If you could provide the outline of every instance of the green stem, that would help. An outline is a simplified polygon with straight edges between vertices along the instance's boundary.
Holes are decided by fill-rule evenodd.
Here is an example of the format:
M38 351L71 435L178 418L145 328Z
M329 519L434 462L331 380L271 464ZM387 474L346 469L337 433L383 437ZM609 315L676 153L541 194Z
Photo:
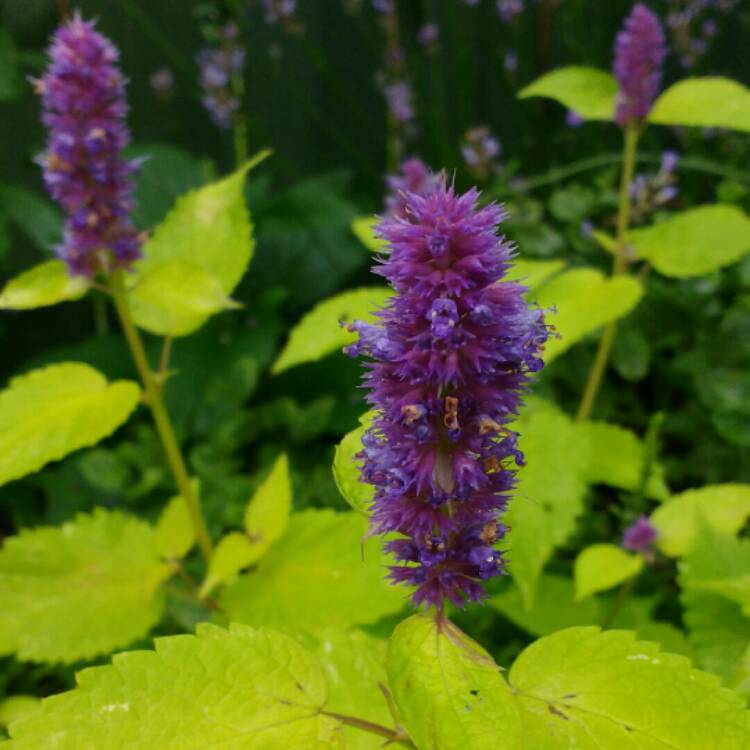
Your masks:
M400 731L383 726L360 718L328 711L322 711L323 715L336 719L342 724L363 730L382 737L388 740L388 744L395 743L411 749L416 750L416 747L411 740Z
M237 114L234 120L233 127L234 155L236 168L243 166L247 160L249 151L248 146L248 135L247 120L244 111L241 109ZM234 97L239 101L242 107L245 90L244 80L241 72L233 75L231 79L231 86Z
M628 264L627 235L629 227L631 206L630 195L630 187L634 175L639 134L638 125L631 125L626 128L624 138L623 165L620 184L616 242L617 246L613 264L613 276L626 272ZM577 415L577 420L582 422L590 417L598 393L602 383L617 330L616 323L612 322L607 326L601 340L586 384Z
M636 575L624 583L620 589L616 598L612 606L603 619L601 623L601 629L607 629L621 609L634 587L636 580Z
M141 337L132 319L126 294L122 271L115 271L110 278L112 296L126 338L145 390L145 399L150 409L172 473L180 493L186 503L200 548L206 560L211 558L213 546L202 513L198 497L195 492L168 413L163 398L161 383L149 364Z

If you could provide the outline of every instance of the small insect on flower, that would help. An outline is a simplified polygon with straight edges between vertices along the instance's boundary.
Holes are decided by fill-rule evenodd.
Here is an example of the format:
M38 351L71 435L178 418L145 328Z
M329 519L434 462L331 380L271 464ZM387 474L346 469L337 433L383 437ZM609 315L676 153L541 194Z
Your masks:
M614 71L619 87L615 120L622 127L642 121L647 116L660 89L663 63L666 53L665 36L660 22L657 16L643 4L637 3L625 21L623 29L617 35L615 51Z
M130 215L134 207L132 178L139 168L139 161L123 159L122 152L131 139L126 123L125 80L117 66L119 53L111 42L96 31L94 22L83 21L77 12L72 19L57 30L48 51L50 62L42 78L33 81L35 91L40 95L44 109L43 121L48 130L47 150L37 160L43 168L44 182L49 193L62 207L66 215L62 243L56 250L71 274L88 276L117 267L129 267L140 255L142 237L131 222Z
M478 206L479 193L475 188L462 195L443 176L424 195L403 191L404 210L381 220L377 232L389 244L390 256L380 259L374 272L385 277L397 293L379 314L379 324L354 323L360 339L345 350L352 356L363 354L372 359L364 380L377 416L363 439L361 480L376 486L370 522L375 533L397 535L385 547L399 562L391 568L391 579L417 587L412 601L442 610L447 599L459 606L486 596L482 581L505 572L503 554L497 547L508 529L499 521L514 486L515 466L523 462L515 433L507 427L516 416L533 373L542 367L541 353L548 334L542 311L528 304L523 285L503 280L512 263L513 246L495 233L506 213L497 205Z

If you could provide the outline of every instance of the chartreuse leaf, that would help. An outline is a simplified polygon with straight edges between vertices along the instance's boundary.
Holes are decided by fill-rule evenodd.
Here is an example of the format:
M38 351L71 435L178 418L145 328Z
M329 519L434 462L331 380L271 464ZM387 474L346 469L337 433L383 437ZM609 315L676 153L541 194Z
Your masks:
M657 544L664 554L674 557L678 557L689 553L697 536L701 516L707 524L723 534L732 535L742 528L750 515L750 485L736 484L721 484L687 491L675 496L657 508L650 518L659 533Z
M512 750L522 748L518 704L492 657L478 644L447 620L438 621L426 615L415 615L404 621L395 629L390 641L387 660L388 682L404 728L420 750Z
M590 596L582 601L575 600L575 585L572 579L558 575L544 574L539 579L537 596L532 607L528 608L524 605L520 591L514 586L508 586L489 600L490 605L519 627L536 636L547 635L561 629L578 625L598 625L607 618L615 605L617 594ZM691 649L682 631L668 623L653 619L652 614L656 602L655 598L631 596L617 606L617 611L609 626L616 629L626 628L636 631L638 637L659 642L666 649L674 653L691 654Z
M394 292L386 287L370 287L346 291L323 301L306 314L292 330L284 348L272 367L272 373L277 374L291 367L307 362L316 361L356 340L358 335L347 330L343 324L358 320L371 323L375 321L374 313L384 306Z
M750 540L737 538L720 532L700 518L696 531L696 539L693 544L689 555L682 560L680 567L680 580L684 589L712 593L725 597L737 603L741 608L745 616L750 617Z
M611 120L614 115L616 98L618 87L615 78L608 72L593 68L581 66L569 66L554 70L542 76L521 90L518 95L519 98L542 97L554 99L587 120Z
M742 131L750 131L750 90L736 81L720 77L688 78L676 83L663 92L656 101L648 117L649 121L655 124L726 128Z
M586 448L577 441L577 427L570 419L552 404L536 399L530 400L520 419L514 426L520 433L519 445L526 458L526 464L519 472L518 487L504 520L512 529L507 538L511 550L509 570L521 591L528 607L535 598L537 580L555 548L562 544L573 531L577 517L582 512L586 486L584 471L587 464Z
M0 554L0 653L16 653L20 659L42 662L72 662L110 652L144 635L159 619L163 604L160 585L170 573L170 567L159 560L154 530L139 519L99 509L92 515L82 515L60 527L40 527L6 539Z
M356 456L362 449L362 438L369 425L374 413L369 411L360 419L361 425L347 434L337 446L335 452L333 466L334 479L341 494L354 510L367 516L375 490L374 486L361 481L359 477L360 466Z
M242 306L228 297L217 277L196 265L181 261L173 261L159 266L138 279L129 296L132 314L138 326L156 335L183 336L191 334L201 326L213 315L223 310Z
M540 287L543 283L563 270L565 266L565 262L561 260L533 260L515 259L512 266L507 280L519 281L533 291Z
M727 205L707 205L681 212L670 218L648 227L632 230L629 236L629 243L640 258L647 260L661 273L667 276L682 278L708 274L735 262L750 251L750 218L738 207Z
M718 675L726 686L739 691L746 696L750 696L750 682L748 678L748 666L747 655L750 648L750 620L743 615L739 605L719 595L699 591L687 590L682 593L681 601L684 608L683 621L688 630L688 637L693 650L697 666Z
M588 421L578 425L578 440L586 446L585 451L588 457L585 473L586 480L591 483L600 483L633 491L639 488L644 467L644 445L632 432L618 425L602 422ZM646 492L649 497L661 500L668 498L668 490L664 483L661 468L656 464L646 485Z
M8 282L0 294L0 309L17 310L25 310L54 305L60 302L76 300L84 296L90 287L89 279L81 276L70 276L63 261L50 260L33 267Z
M196 540L194 527L186 504L182 496L178 495L170 500L161 515L156 527L156 543L159 554L162 558L169 560L179 560L186 556L194 545ZM198 482L193 480L193 491L198 494Z
M548 314L547 321L554 326L559 336L550 338L545 345L544 361L550 362L580 340L605 325L625 316L637 305L643 294L643 287L637 279L623 275L607 278L598 270L586 268L567 271L555 277L540 289L537 294L539 305L544 308L554 307L557 314Z
M37 750L43 747L58 750L122 750L128 748L171 750L193 750L215 748L238 750L278 750L282 748L312 750L343 748L340 723L320 713L327 699L326 679L312 655L285 635L234 624L228 631L211 625L201 625L196 636L179 635L155 640L155 650L115 655L112 666L90 668L79 673L77 689L44 701L43 712L12 725L8 750Z
M206 596L218 585L227 581L243 569L257 562L268 550L273 543L282 536L287 527L292 507L292 489L287 455L282 454L276 461L270 473L254 494L246 508L244 525L246 533L232 532L228 534L219 542L210 562L208 574L200 590L200 596Z
M576 599L581 600L595 593L608 590L636 576L643 569L643 560L641 556L629 553L615 545L602 543L591 545L583 549L577 557L574 566L574 575L576 590Z
M37 713L41 710L41 700L35 696L27 695L12 695L5 699L0 701L0 726L6 727L14 722Z
M287 455L282 454L276 460L268 476L254 494L246 508L244 523L246 533L251 540L260 550L260 555L264 554L271 544L281 537L287 528L292 507L292 488Z
M374 230L380 219L376 216L368 216L357 219L353 221L351 227L354 234L369 251L379 253L388 253L388 243L376 235Z
M385 726L391 726L393 721L380 686L386 684L385 662L387 642L358 630L344 630L340 628L326 628L320 634L312 649L324 672L329 690L326 710L357 717ZM350 727L344 727L346 750L382 750L384 738Z
M253 253L252 227L244 196L245 177L251 168L268 156L268 152L262 152L230 176L182 196L145 245L142 260L138 262L132 292L133 314L137 324L156 333L174 335L184 335L196 329L212 314L229 306L228 298L244 275Z
M50 366L13 379L8 387L0 393L0 485L34 472L49 462L57 460L78 449L94 445L109 435L128 418L137 405L140 395L139 387L133 382L123 381L108 383L104 376L90 366L79 363L65 363Z
M575 627L544 637L527 648L511 668L509 680L521 704L524 746L536 750L559 750L564 747L582 750L653 750L664 747L685 750L746 750L750 745L750 716L740 696L720 686L716 677L693 669L686 657L660 652L658 644L636 641L633 633L622 631L601 631L594 627Z
M346 626L371 623L400 609L405 603L404 592L386 582L386 560L380 549L380 539L366 540L367 520L352 512L338 513L328 510L308 510L292 515L286 532L260 561L256 569L239 577L222 592L221 601L229 619L255 625L286 626L290 623L298 623L313 632L329 625Z

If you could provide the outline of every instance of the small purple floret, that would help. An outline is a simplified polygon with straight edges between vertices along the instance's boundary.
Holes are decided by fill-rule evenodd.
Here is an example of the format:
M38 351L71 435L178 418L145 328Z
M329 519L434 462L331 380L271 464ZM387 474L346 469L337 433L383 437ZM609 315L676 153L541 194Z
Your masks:
M421 159L413 157L401 162L398 174L385 177L388 191L385 201L385 209L387 214L391 216L405 216L407 201L406 194L411 193L424 196L435 190L439 182L439 176L434 174ZM441 235L437 236L431 239L433 250L437 255L441 252Z
M622 544L626 548L632 551L639 552L646 552L652 547L658 537L658 530L654 527L646 516L641 516L624 532Z
M620 126L624 127L631 123L643 121L648 114L660 90L663 62L666 55L665 35L658 17L643 4L638 3L625 21L623 29L617 35L615 51L614 73L619 85L619 89L615 119Z
M48 51L50 63L42 78L33 82L44 106L43 121L48 130L47 151L39 157L47 190L62 207L66 215L63 243L55 249L71 274L88 276L117 267L128 267L139 258L142 239L129 217L134 207L132 178L139 168L139 161L123 159L122 151L131 139L126 123L125 80L118 68L118 51L107 38L95 31L94 22L84 22L78 14L57 30Z
M498 205L479 206L477 189L459 195L443 176L428 194L404 193L405 211L382 219L377 231L391 249L388 257L380 258L374 272L386 278L396 293L375 324L354 323L360 341L346 349L350 355L366 354L372 360L364 380L378 417L363 438L361 480L376 486L370 522L374 533L397 535L385 547L398 561L391 569L392 580L416 587L412 602L442 610L447 599L458 606L487 596L482 582L505 572L503 554L497 547L508 529L498 521L514 488L515 467L522 462L515 433L506 426L515 419L532 373L542 368L541 352L548 335L542 311L527 304L523 285L503 280L512 264L513 246L495 233L506 213Z

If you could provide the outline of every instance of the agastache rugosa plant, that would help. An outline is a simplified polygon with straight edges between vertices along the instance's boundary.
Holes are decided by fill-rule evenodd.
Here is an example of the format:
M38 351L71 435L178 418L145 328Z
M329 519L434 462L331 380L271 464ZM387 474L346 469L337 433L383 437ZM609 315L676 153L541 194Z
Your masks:
M615 255L613 266L613 275L624 273L628 266L627 238L631 217L631 203L630 192L634 177L638 140L646 118L660 90L663 61L666 55L665 36L658 17L643 4L638 3L625 21L623 28L617 36L615 48L614 73L619 87L614 118L624 131L623 164L620 183ZM614 322L608 325L599 345L582 397L577 416L580 422L589 418L605 372L617 330Z
M134 207L132 177L138 170L138 161L125 159L121 153L131 139L126 123L125 79L117 67L118 52L108 39L95 31L93 22L85 22L77 13L71 21L57 31L49 48L50 65L42 77L34 81L35 90L41 97L44 109L43 120L49 132L46 151L38 160L43 168L44 182L50 194L61 206L66 214L63 241L56 250L72 274L90 276L116 268L127 268L139 257L142 238L129 217Z
M513 245L497 235L497 227L506 215L498 205L478 206L479 193L475 188L461 196L443 177L436 189L424 196L406 192L404 214L384 218L376 229L391 251L373 270L386 278L397 293L373 325L356 321L352 326L360 340L346 349L351 356L363 354L373 359L364 380L377 416L364 438L362 480L376 487L370 522L375 533L400 535L386 546L400 563L391 568L392 580L417 587L412 601L442 610L446 599L461 607L467 600L480 600L486 595L481 581L503 573L505 560L496 546L507 530L500 520L514 484L514 466L522 462L515 433L507 427L517 414L532 373L542 368L541 351L548 334L541 310L528 306L523 285L503 280L512 263Z
M143 343L131 317L124 274L140 256L142 237L134 226L129 214L134 209L132 176L137 170L138 162L124 159L121 152L130 139L125 120L127 105L124 92L125 80L116 65L119 55L114 45L96 30L94 22L85 20L77 13L56 32L49 50L50 63L43 77L33 83L44 104L43 120L48 129L48 151L41 159L46 187L66 212L64 240L58 252L72 274L103 277L106 290L110 292L146 391L147 398L173 475L191 516L197 538L206 557L210 557L212 544L164 402L160 377L150 367Z

